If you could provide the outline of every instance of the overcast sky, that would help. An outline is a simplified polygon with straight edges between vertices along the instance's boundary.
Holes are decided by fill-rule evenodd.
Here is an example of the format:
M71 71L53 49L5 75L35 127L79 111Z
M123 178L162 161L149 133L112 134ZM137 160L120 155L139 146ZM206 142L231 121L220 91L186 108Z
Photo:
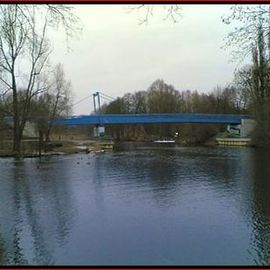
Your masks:
M162 6L155 6L154 14L147 25L139 25L139 19L143 17L143 12L128 12L128 5L75 5L75 12L80 19L83 29L80 35L69 42L73 51L68 52L66 48L65 37L61 31L54 33L53 38L54 51L51 59L54 64L59 62L63 63L67 79L71 81L73 88L75 102L96 91L100 91L114 97L121 96L126 93L147 89L153 81L159 78L170 84L174 85L177 90L197 90L201 92L208 92L218 85L224 86L231 82L237 64L230 62L230 51L221 48L224 44L224 38L232 28L222 22L221 17L230 13L230 5L182 5L182 18L176 23L169 21L164 21L165 13ZM89 114L93 109L92 98L90 98L74 107L74 114Z

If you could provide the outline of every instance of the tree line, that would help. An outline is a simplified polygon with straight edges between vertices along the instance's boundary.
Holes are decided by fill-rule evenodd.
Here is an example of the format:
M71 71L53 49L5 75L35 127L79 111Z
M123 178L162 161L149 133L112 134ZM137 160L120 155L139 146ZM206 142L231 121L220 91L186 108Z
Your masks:
M138 91L134 93L127 93L122 97L102 106L101 112L107 114L114 114L121 113L125 114L134 113L201 113L226 114L230 113L235 114L244 113L248 113L250 109L249 104L236 86L233 85L225 87L216 87L211 93L200 93L197 91L184 90L186 91L179 91L173 86L164 82L162 79L156 79L146 91ZM162 124L158 125L143 125L130 126L128 125L110 126L109 130L114 137L118 139L134 139L142 137L173 137L177 134L180 135L181 140L190 143L197 143L203 142L215 134L219 131L224 130L223 126L206 125L198 124Z

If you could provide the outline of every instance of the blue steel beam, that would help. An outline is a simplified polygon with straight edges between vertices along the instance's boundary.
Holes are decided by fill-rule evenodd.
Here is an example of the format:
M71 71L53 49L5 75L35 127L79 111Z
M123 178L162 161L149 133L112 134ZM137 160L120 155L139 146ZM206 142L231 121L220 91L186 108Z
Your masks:
M66 118L58 119L54 121L54 125L94 125L117 124L146 124L169 123L193 123L216 124L240 124L242 119L252 118L247 115L218 114L208 114L186 113L162 113L160 114L105 114L82 116L75 116Z

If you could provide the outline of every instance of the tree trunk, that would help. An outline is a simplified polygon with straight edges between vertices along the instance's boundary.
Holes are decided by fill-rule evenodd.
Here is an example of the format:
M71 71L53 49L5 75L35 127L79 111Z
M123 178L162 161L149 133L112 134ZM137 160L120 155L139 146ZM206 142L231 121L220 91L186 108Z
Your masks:
M17 131L19 131L17 125L16 127L16 123L14 126L13 139L13 150L16 157L20 157L21 153L21 140L20 133Z
M49 134L47 133L45 137L44 150L45 154L48 150L48 144L50 140L49 139Z
M12 78L13 96L13 108L14 112L13 119L14 124L13 127L13 150L16 157L20 157L21 153L21 141L20 122L18 108L18 102L16 85L15 76L16 75L12 74Z
M39 157L41 157L43 145L43 134L42 130L39 130Z
M50 118L49 124L45 137L45 142L44 151L47 152L48 150L48 144L50 140L50 135L52 127L52 121L55 119L56 113L57 108L60 95L60 94L59 90L56 97L56 99L53 109L52 116Z

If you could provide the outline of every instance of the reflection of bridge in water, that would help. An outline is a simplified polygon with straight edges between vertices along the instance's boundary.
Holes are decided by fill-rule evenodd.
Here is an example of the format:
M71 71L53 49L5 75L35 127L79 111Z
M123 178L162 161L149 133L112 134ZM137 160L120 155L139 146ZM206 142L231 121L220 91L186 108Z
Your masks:
M240 137L247 137L254 126L254 121L251 116L247 115L227 114L212 114L190 113L157 113L155 114L99 114L79 116L74 116L55 120L54 123L56 125L67 125L71 126L84 125L93 125L98 126L118 124L151 124L174 123L185 123L208 124L223 124L228 126L228 131L236 129L239 130Z

